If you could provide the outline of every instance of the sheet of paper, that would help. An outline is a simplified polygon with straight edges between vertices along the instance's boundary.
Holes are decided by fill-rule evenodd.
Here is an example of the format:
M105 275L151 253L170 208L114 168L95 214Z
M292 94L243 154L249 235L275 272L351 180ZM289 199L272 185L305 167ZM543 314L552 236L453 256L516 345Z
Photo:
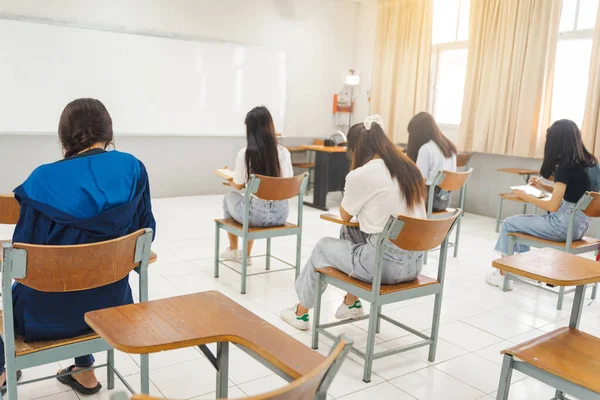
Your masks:
M226 168L222 169L218 169L214 171L215 174L221 177L226 180L233 180L234 175L234 171L232 171Z
M521 190L528 194L537 198L543 198L548 197L548 194L530 185L522 185L520 186L514 186L510 188L513 190Z

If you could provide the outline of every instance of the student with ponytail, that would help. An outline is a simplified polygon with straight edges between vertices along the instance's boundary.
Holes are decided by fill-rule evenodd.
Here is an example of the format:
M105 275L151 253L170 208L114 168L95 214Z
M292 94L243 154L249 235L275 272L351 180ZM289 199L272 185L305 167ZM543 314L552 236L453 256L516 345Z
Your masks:
M308 310L314 306L316 286L318 276L314 269L331 266L357 279L370 283L373 279L373 273L376 262L376 248L378 239L390 217L400 215L425 218L425 185L419 168L393 144L385 134L381 117L375 115L352 127L348 134L348 151L352 158L351 171L346 177L345 194L339 211L343 220L350 221L354 216L360 224L359 228L342 227L339 239L327 237L320 240L312 252L311 256L298 278L295 285L299 303L281 312L281 319L298 329L303 330L309 329ZM423 253L406 251L397 247L388 241L384 245L384 262L382 276L382 284L395 284L416 279L423 266ZM360 301L348 293L336 313L337 319L359 318L364 315Z

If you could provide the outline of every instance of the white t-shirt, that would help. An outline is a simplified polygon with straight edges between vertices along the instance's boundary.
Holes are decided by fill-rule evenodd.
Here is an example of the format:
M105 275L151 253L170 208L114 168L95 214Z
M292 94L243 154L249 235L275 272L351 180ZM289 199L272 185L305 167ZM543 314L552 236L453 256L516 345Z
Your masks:
M444 170L456 172L456 154L454 154L449 158L445 158L443 153L434 141L429 141L421 147L418 154L416 163L426 181L426 185L430 185L439 171Z
M344 197L341 204L343 209L350 214L357 217L361 231L368 234L381 233L391 216L403 215L420 218L425 218L426 214L424 201L421 205L416 206L409 212L403 195L400 190L398 183L392 178L383 160L377 159L370 161L363 166L350 172L346 178Z
M247 183L247 173L245 160L246 148L243 148L238 152L235 166L233 182L238 185L243 185ZM278 144L278 153L279 163L282 175L281 178L286 178L293 177L293 170L290 152L284 147Z

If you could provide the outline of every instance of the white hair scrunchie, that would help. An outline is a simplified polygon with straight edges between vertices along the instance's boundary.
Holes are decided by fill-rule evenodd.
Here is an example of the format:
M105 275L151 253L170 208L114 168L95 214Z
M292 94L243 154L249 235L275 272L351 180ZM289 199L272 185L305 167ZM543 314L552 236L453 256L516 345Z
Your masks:
M384 124L383 120L381 116L377 114L375 114L365 118L364 123L363 121L366 131L370 131L371 128L373 123L379 124L378 125L382 128L380 129L384 129Z

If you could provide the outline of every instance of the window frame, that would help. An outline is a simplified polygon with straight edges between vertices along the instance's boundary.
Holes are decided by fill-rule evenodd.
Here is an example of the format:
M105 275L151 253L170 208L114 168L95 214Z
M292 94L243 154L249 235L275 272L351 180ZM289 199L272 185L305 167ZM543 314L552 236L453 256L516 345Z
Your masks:
M456 24L456 29L454 35L454 40L447 42L432 44L428 83L428 92L427 111L434 116L435 116L436 107L439 83L439 75L441 54L445 51L466 49L468 51L469 39L458 41L462 9L463 11L462 3L466 1L470 2L472 0L458 0L458 10ZM457 127L461 125L459 124L440 123L439 125L449 127Z

